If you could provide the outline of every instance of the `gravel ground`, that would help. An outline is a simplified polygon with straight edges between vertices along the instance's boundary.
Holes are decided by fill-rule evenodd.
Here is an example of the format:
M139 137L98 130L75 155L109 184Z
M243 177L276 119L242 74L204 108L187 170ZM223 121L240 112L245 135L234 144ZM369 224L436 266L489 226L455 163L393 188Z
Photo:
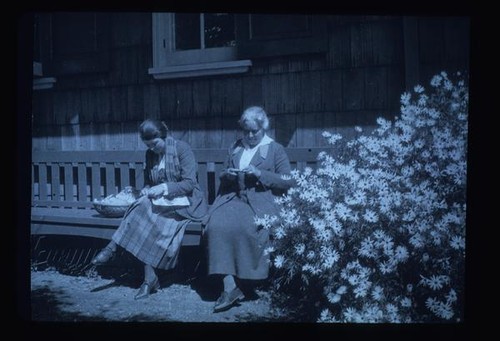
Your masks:
M180 283L170 283L160 276L162 288L148 298L135 301L134 296L139 288L137 283L132 284L126 280L122 281L110 278L104 278L97 274L90 276L74 276L66 275L52 269L47 269L43 271L31 271L31 297L32 319L36 321L109 321L142 322L257 322L276 320L277 315L271 313L269 293L258 289L254 290L252 295L248 295L242 302L225 312L216 313L212 312L216 296L207 294L192 284Z

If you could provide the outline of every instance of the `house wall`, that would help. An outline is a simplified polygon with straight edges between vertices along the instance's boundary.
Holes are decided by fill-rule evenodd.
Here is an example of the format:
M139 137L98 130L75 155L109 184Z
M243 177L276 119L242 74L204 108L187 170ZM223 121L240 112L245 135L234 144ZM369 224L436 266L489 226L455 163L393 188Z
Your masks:
M330 16L327 21L328 49L327 54L255 59L249 72L243 74L177 79L155 80L147 73L152 64L152 21L150 13L110 13L111 37L110 65L108 72L59 77L53 89L33 91L33 150L132 150L144 148L137 134L137 126L146 117L161 118L168 124L174 136L189 143L195 148L226 148L238 135L237 121L243 109L250 105L263 105L271 117L271 136L287 147L319 147L327 145L321 136L323 130L351 135L353 126L373 127L378 116L392 118L398 114L400 94L410 85L404 70L416 70L415 78L426 85L433 74L442 70L467 72L469 60L469 21L465 18L414 18L412 49L408 49L408 35L402 17L362 16Z

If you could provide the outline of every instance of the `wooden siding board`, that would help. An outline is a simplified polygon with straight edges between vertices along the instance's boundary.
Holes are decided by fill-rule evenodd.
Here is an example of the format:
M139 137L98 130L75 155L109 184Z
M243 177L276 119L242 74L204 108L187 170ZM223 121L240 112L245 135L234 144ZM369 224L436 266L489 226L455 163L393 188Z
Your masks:
M151 40L151 34L152 33L148 32L149 38L146 44L141 45L140 47L135 47L138 49L137 54L136 64L137 64L136 68L137 72L137 84L149 84L153 82L153 78L151 76L148 72L148 69L152 67L152 49L153 51Z
M101 88L96 91L96 110L93 116L93 122L98 123L104 122L108 122L111 116L111 113L114 109L112 105L112 88Z
M443 61L444 57L444 43L443 18L420 18L418 23L419 29L419 35L420 39L419 44L419 57L421 63L437 63Z
M91 149L94 150L105 150L106 148L106 129L105 125L97 124L93 124L90 126L91 132Z
M224 115L225 106L224 99L225 98L224 87L222 83L219 79L210 79L210 101L209 112L210 116L220 116Z
M139 64L138 62L140 53L140 49L135 47L122 47L118 48L114 48L112 52L113 57L111 62L112 66L109 73L110 86L118 86L136 84L138 83L138 72L145 72L142 70L138 70Z
M191 132L190 131L189 126L189 122L188 118L183 118L185 119L179 119L172 121L171 129L173 137L177 139L182 140L190 144L191 144L190 139Z
M387 67L373 67L371 68L367 68L365 72L365 95L364 108L367 109L379 110L380 109L386 109L387 105Z
M275 134L275 140L280 143L286 147L295 147L297 144L296 136L297 124L297 117L301 115L293 114L281 114L273 117L272 124L274 128Z
M262 78L257 76L247 76L242 79L242 86L243 90L242 99L243 106L244 108L255 105L262 105L263 99L263 93Z
M140 118L141 120L146 117L157 119L161 118L160 103L160 91L158 86L154 84L144 84L142 87L144 101L143 99L143 112L144 116Z
M213 118L205 119L205 128L204 133L205 135L203 148L225 148L222 144L222 137L221 133L222 125L222 120L225 118L219 117Z
M385 20L373 21L371 24L371 30L373 42L373 61L375 65L390 65L402 62L404 57L403 36L403 24L401 18L395 18L391 20Z
M107 122L121 122L127 113L128 95L128 90L126 86L119 86L111 88L111 110L110 114L111 114L108 118Z
M160 114L159 118L166 120L169 120L176 117L177 107L177 99L176 92L177 92L176 88L175 83L169 82L164 82L159 85L159 98L160 108L159 110Z
M150 13L131 13L121 12L111 14L112 28L112 47L131 47L131 46L144 44L145 40L147 42L150 35L151 15Z
M137 147L142 147L143 144L140 138L138 131L138 121L135 120L133 121L122 122L121 125L122 145L124 150L135 150L139 148Z
M78 150L91 150L92 138L92 134L91 125L87 123L85 124L80 124L79 127L79 135L78 146Z
M327 139L320 134L324 131L326 131L332 133L332 134L337 133L337 117L336 113L332 112L324 112L323 115L323 127L319 132L320 136L318 142L318 147L329 146Z
M69 99L69 95L68 91L56 91L58 92L54 92L54 123L58 125L61 125L66 123L67 107Z
M403 69L402 65L396 65L387 69L387 81L388 79L387 90L388 104L387 106L388 110L396 112L399 111L400 105L400 99L402 94L405 90L404 78Z
M470 45L469 47L470 37L470 29L469 18L449 18L443 19L444 30L444 54L446 62L457 62L467 64L469 59Z
M303 147L314 147L318 146L320 136L323 124L322 119L323 114L319 113L309 113L305 114L299 115L297 117L298 126L297 133L297 145Z
M47 126L44 130L48 131L47 132L47 136L46 143L47 150L62 150L62 130L60 126L56 125L50 125L52 126Z
M343 111L336 114L337 133L343 136L344 139L350 139L356 136L356 132L355 132L354 128L358 123L358 116L363 114L359 111L357 112L349 111Z
M320 73L320 83L321 85L320 90L322 98L321 101L323 104L322 110L327 111L337 111L341 110L342 104L342 72L339 70L328 70Z
M106 150L123 150L122 136L121 134L122 130L121 129L121 125L113 124L105 124L106 140Z
M81 89L80 93L81 105L81 114L79 119L80 123L87 123L92 121L96 111L96 89Z
M241 78L232 76L225 78L223 82L224 96L224 114L241 114L242 110L242 95L243 91L242 86L242 82Z
M350 66L351 56L350 27L347 25L336 25L332 27L329 39L329 46L331 47L330 51L328 55L328 65L334 68L345 68Z
M279 98L281 99L277 105L276 104L277 110L274 112L269 112L269 114L282 114L295 113L300 110L298 107L298 103L302 103L301 100L303 98L299 98L301 87L299 76L297 73L285 73L277 76L279 80L276 91L279 92Z
M343 71L342 76L342 83L343 105L343 110L347 111L354 110L361 110L364 106L364 69L349 69Z
M33 122L33 126L41 126L53 124L55 119L54 115L53 96L53 92L41 91L32 91L32 100Z
M222 129L221 134L222 144L222 148L225 149L229 148L236 139L241 136L237 122L240 116L231 116L223 119L222 122Z
M205 79L194 80L192 88L193 95L192 93L193 103L193 116L197 117L209 115L211 113L206 109L210 107L210 100L211 102L210 93L210 81Z
M135 85L131 85L126 88L127 94L126 98L127 102L125 116L125 121L132 121L141 120L142 117L144 117L143 109L144 107L144 94L142 86Z
M350 25L350 55L351 59L350 64L353 67L358 67L364 65L363 60L362 42L361 23L358 23Z
M184 79L176 83L177 109L175 113L175 118L187 118L192 116L193 110L193 88L192 81Z
M280 113L280 105L283 100L281 97L281 75L277 74L271 74L262 76L263 92L263 105L267 112L272 113Z
M61 125L62 134L61 138L62 146L62 150L77 150L77 143L76 126L74 125L63 125L62 127Z
M300 90L300 103L302 103L301 112L315 112L321 110L321 72L317 71L311 72L305 72L301 73L299 78ZM287 97L283 97L283 101L287 101Z

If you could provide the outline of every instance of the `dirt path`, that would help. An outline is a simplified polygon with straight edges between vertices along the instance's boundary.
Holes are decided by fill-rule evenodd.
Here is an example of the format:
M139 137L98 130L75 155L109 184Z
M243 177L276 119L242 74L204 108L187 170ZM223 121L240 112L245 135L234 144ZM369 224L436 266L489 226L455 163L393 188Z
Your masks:
M271 313L269 301L269 293L261 290L255 290L255 296L250 299L246 299L236 306L227 311L219 313L213 313L214 297L206 298L191 285L180 283L162 283L162 287L158 292L143 300L134 300L134 296L138 290L136 285L96 276L71 276L62 274L54 270L48 269L43 271L32 271L31 276L31 292L32 318L36 321L117 321L138 322L147 321L160 322L164 321L183 322L253 322L272 321L276 316Z

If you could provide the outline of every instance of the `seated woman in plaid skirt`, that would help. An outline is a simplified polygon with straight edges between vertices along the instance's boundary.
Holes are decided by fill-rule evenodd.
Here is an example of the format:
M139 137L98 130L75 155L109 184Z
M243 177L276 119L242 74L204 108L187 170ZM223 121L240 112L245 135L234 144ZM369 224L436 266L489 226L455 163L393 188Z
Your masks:
M196 170L197 164L191 148L187 143L175 139L168 134L168 128L162 121L147 119L139 126L139 133L142 140L147 147L145 177L146 186L141 191L141 197L129 207L119 227L113 235L110 243L98 253L92 261L93 265L101 265L109 261L116 251L118 245L122 247L144 263L144 281L134 299L145 298L159 289L159 282L155 269L172 269L176 264L179 251L186 225L191 221L201 221L207 212L207 205L202 192L196 178ZM189 199L189 206L181 207L175 207L159 206L153 203L163 198L170 199L185 196Z

